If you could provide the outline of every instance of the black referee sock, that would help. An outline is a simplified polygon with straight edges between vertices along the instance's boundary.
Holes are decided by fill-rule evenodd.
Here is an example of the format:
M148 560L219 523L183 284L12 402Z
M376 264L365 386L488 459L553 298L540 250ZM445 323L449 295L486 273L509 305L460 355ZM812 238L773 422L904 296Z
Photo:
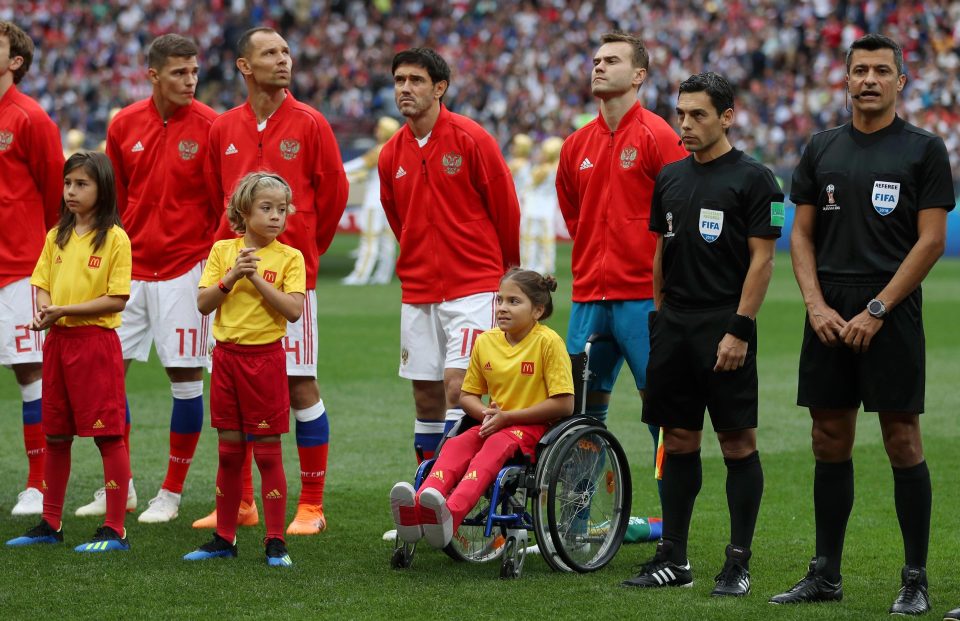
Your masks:
M668 559L678 565L684 565L687 561L687 541L694 504L702 483L702 471L700 449L694 452L679 454L666 454L663 468L662 485L663 525L663 539L673 543Z
M833 463L817 461L815 466L814 487L814 502L816 526L816 556L826 558L824 573L827 580L834 581L839 580L845 531L854 500L854 472L852 459L841 462Z
M751 547L763 492L764 481L762 468L758 451L742 459L723 459L727 469L726 490L730 519L730 543L734 546L749 550ZM748 569L747 560L743 568Z
M904 542L905 564L912 567L925 567L928 549L931 514L932 495L930 475L926 462L924 461L914 466L905 468L893 468L895 505Z

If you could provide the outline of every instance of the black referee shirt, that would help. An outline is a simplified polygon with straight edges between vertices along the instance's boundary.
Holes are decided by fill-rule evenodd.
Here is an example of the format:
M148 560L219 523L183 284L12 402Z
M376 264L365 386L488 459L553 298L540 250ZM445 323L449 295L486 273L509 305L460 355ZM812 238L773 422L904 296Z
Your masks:
M917 219L919 210L931 208L953 209L955 204L950 165L943 140L896 117L892 125L871 134L860 133L850 123L813 135L793 175L790 198L797 205L808 204L816 206L815 248L818 275L822 278L876 277L883 282L889 280L918 239Z
M707 164L698 164L692 155L663 168L656 181L651 211L650 229L662 235L662 267L665 302L672 307L684 309L718 308L738 305L750 260L748 237L779 238L784 217L783 194L772 173L765 166L738 150L734 149Z

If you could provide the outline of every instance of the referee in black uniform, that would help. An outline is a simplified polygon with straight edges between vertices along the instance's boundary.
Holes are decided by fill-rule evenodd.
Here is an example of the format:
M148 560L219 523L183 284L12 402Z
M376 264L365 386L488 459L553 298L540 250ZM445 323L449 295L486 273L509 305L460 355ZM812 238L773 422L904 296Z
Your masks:
M649 228L659 234L654 263L654 297L659 312L653 315L643 422L664 428L665 460L662 479L663 535L655 555L626 586L650 587L691 585L692 576L686 550L690 520L702 478L700 451L705 409L709 411L727 467L726 489L731 523L730 544L712 596L742 596L750 591L750 549L763 490L763 475L756 443L758 400L755 320L772 275L775 241L784 222L783 194L770 170L730 145L725 132L734 123L733 91L727 80L712 72L692 76L681 84L676 108L684 147L694 155L664 168L656 180Z
M869 34L853 42L847 54L847 87L852 100L852 123L816 134L811 139L793 175L791 198L797 207L791 238L793 268L808 312L799 364L798 405L809 407L813 425L812 444L815 459L814 492L817 549L806 576L791 589L770 599L773 604L842 599L841 560L845 530L854 499L853 445L858 408L878 413L884 445L893 470L895 505L904 541L905 563L901 575L902 587L889 612L896 614L920 614L928 610L926 564L931 510L930 476L923 455L919 416L924 408L925 359L920 283L944 251L947 213L955 204L947 151L941 139L903 121L895 113L897 98L906 82L900 45L885 36Z

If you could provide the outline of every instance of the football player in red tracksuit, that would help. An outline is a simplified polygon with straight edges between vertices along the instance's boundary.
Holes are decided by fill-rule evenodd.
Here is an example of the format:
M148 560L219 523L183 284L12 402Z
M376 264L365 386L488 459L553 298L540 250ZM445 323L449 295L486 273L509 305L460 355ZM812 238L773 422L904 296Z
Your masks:
M519 206L513 179L495 140L479 124L444 107L441 101L451 79L447 63L430 48L413 48L395 55L392 65L396 104L408 123L383 146L378 165L381 184L381 202L401 248L396 270L402 285L400 376L412 380L416 411L415 447L420 458L431 458L445 430L463 414L459 404L461 387L476 337L493 326L496 292L505 269L519 263Z
M193 41L177 34L165 34L152 42L148 51L148 77L154 90L150 97L123 108L109 124L105 149L115 168L118 208L132 243L133 262L131 292L118 333L122 344L126 370L133 360L147 361L153 344L171 382L173 401L170 425L170 450L166 476L158 493L138 519L142 523L168 522L178 516L181 494L203 424L203 368L211 368L207 354L209 320L197 311L195 302L202 266L214 238L221 210L206 193L196 191L202 185L210 125L217 113L194 98L198 76L197 47ZM106 511L102 493L97 493L93 502L77 510L78 515L98 515ZM136 507L136 496L132 483L128 492L128 511Z
M41 427L41 364L44 332L30 332L29 327L35 312L35 293L31 291L29 279L43 247L47 230L57 224L63 187L62 171L64 160L58 128L37 102L20 92L16 86L30 68L35 46L25 31L7 21L0 21L0 180L0 203L7 225L0 229L0 307L7 309L0 316L0 363L13 369L22 397L23 434L29 469L26 485L12 511L12 515L40 515L43 509L45 439Z
M646 382L646 368L649 351L648 316L654 309L652 285L656 236L648 228L654 183L662 167L687 156L677 134L665 120L642 107L637 92L645 79L650 58L640 39L620 32L604 34L593 62L591 90L600 100L600 115L568 138L562 147L556 184L560 208L574 242L572 260L573 304L566 342L569 353L583 352L587 337L594 333L609 334L616 339L616 350L602 342L592 350L591 366L594 373L587 399L588 412L603 421L606 416L611 392L625 358L642 398ZM656 447L658 429L651 428Z
M295 518L288 528L286 534L313 535L327 528L322 503L327 460L329 423L316 379L316 281L320 256L329 246L347 202L348 184L338 146L329 124L319 112L295 99L288 90L292 77L292 61L288 44L277 32L269 28L253 28L242 35L238 45L237 67L247 83L248 102L221 115L211 127L207 175L216 204L224 205L240 179L248 172L267 171L281 175L290 185L297 216L277 239L301 251L305 259L307 293L301 320L288 325L284 341L291 406L296 419L296 436L300 460L302 489ZM254 503L249 452L244 467L244 488L239 519L240 525L251 525L259 521ZM215 513L194 523L197 528L216 527ZM232 237L224 218L217 237Z

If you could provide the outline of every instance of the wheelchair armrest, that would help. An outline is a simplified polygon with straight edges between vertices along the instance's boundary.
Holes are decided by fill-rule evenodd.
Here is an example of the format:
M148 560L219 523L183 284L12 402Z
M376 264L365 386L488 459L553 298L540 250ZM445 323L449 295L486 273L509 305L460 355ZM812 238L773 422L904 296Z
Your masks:
M454 437L462 433L468 429L481 423L465 413L444 436L447 437Z

